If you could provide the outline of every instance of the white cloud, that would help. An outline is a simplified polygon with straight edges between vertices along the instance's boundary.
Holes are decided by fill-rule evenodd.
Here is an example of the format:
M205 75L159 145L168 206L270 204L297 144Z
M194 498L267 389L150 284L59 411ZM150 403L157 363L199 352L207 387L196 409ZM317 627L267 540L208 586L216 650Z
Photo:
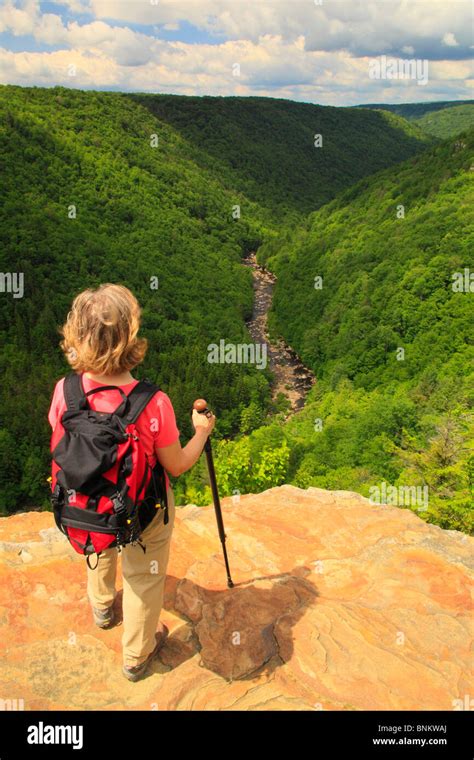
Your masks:
M131 66L129 61L121 62L112 56L114 42L109 36L111 27L92 24L86 31L90 46L86 49L80 47L49 53L15 53L0 49L0 79L15 84L60 85L81 88L109 88L185 94L236 95L262 95L323 103L330 105L342 105L366 102L403 102L420 100L420 88L412 81L373 81L368 76L368 58L349 57L343 51L307 53L301 45L301 40L290 43L276 36L266 35L256 43L248 41L230 41L217 45L197 45L156 40L151 48L149 59L141 65ZM467 96L463 90L465 78L473 75L468 63L461 61L439 61L430 67L430 92L422 95L428 100L433 99L432 93L440 92L435 98L455 99ZM241 76L232 76L234 63L240 63ZM76 77L71 77L68 73L71 63L76 66ZM85 35L84 31L70 30L69 35Z
M10 32L15 36L19 36L32 34L38 19L40 11L39 4L39 0L25 0L16 3L12 0L6 0L5 4L0 9L0 32Z
M466 97L462 78L473 79L472 67L462 54L468 34L464 2L385 0L326 1L319 7L310 0L160 0L156 6L148 0L57 0L57 4L77 13L90 12L90 23L64 22L59 14L41 13L39 0L6 0L0 10L0 27L15 35L32 34L39 44L65 48L59 51L34 53L0 50L0 80L13 83L141 90L190 94L241 95L259 94L340 105L347 103L420 100L420 88L412 81L371 81L368 75L368 60L383 53L389 56L430 58L430 81L422 96L429 101L439 90L446 99ZM176 30L184 20L204 30L225 35L219 44L190 43L160 39L160 29ZM150 26L146 34L127 27L127 23L140 23ZM77 67L77 77L69 78L67 66L73 62ZM240 76L232 76L234 63L240 64ZM461 14L452 13L453 4L461 9Z
M119 65L142 65L151 59L153 47L158 44L154 37L142 34L125 27L114 27L101 21L81 25L75 21L65 25L59 15L48 13L40 15L37 0L29 0L24 9L19 9L12 6L10 0L9 4L0 10L0 27L16 35L31 34L38 43L53 46L64 45L66 48L98 53L99 48L104 55L109 57Z
M100 82L102 87L118 86L120 82L120 70L110 59L98 56L91 57L75 50L46 53L13 53L4 49L0 49L0 72L3 82L8 72L8 81L13 84L22 84L33 83L37 85L49 86L58 84L69 87L90 88ZM71 75L72 67L75 67L76 75Z
M223 36L228 39L246 39L255 42L264 34L278 35L287 40L293 40L303 34L306 38L308 49L329 51L343 48L356 55L399 54L404 46L413 47L415 55L425 57L446 57L446 46L459 48L455 56L466 55L471 42L472 16L472 0L345 0L325 0L320 6L309 0L159 0L155 6L148 0L89 0L91 10L98 19L119 20L131 23L158 25L173 24L186 21L200 29ZM458 44L454 45L442 42L447 29Z
M33 31L34 36L37 41L49 45L55 45L59 43L64 43L66 40L67 33L60 16L53 14L44 14L36 25Z
M153 50L158 44L152 37L135 32L127 28L113 27L103 22L95 22L80 26L75 22L70 23L65 31L64 40L70 47L96 52L99 50L104 56L109 57L119 65L128 66L138 66L147 63L153 56Z
M451 32L446 32L443 36L442 40L443 44L452 47L457 47L459 44L456 39L455 35Z

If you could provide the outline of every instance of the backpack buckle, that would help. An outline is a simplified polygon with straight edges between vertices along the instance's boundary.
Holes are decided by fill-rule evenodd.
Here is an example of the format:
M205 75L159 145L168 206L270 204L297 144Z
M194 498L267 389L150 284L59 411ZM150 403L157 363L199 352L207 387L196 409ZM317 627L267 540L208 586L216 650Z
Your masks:
M58 482L55 487L51 494L50 499L53 509L53 510L57 510L60 505L64 503L64 496L62 492L62 488Z
M111 500L113 504L114 511L118 518L122 520L126 516L127 512L125 504L121 492L116 492L115 496L112 497Z

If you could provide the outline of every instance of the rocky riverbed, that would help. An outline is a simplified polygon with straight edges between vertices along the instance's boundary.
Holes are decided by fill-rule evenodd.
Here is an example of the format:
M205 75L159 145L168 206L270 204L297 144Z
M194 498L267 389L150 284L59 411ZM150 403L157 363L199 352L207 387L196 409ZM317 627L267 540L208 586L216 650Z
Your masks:
M279 393L283 393L289 400L291 404L291 414L302 408L307 394L315 381L314 373L303 365L295 351L282 338L275 342L270 342L267 327L268 315L272 302L273 289L276 281L276 276L257 263L255 252L251 252L243 260L244 264L252 269L254 281L254 305L251 319L246 324L254 342L266 344L267 355L269 367L275 377L272 387L272 397L275 401Z

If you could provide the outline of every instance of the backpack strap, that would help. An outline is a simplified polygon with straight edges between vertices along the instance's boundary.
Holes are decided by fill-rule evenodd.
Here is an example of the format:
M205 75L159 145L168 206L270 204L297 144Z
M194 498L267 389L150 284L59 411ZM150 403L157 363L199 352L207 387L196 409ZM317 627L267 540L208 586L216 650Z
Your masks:
M109 385L105 385L97 388L92 389L88 391L84 394L87 400L92 395L99 392L110 390L114 390L119 392L122 397L122 401L115 411L114 413L120 416L124 416L125 413L129 408L128 396L124 392L120 386Z
M64 383L64 396L68 411L76 411L80 409L84 409L88 407L88 403L86 395L85 395L80 374L73 372L66 375Z
M120 388L116 386L101 386L100 388L94 389L87 394L84 391L81 375L77 373L73 372L66 375L64 383L64 396L68 411L72 410L74 411L87 408L88 404L87 396L91 393L104 390L113 389L121 391L123 396L124 395ZM127 406L128 410L125 416L127 424L134 423L151 399L160 389L159 387L148 380L141 380L137 384L127 396L129 402ZM116 413L121 414L121 410L119 408Z
M141 413L145 408L152 398L160 389L159 387L148 380L142 380L136 385L128 395L129 405L128 411L125 417L127 424L135 423Z

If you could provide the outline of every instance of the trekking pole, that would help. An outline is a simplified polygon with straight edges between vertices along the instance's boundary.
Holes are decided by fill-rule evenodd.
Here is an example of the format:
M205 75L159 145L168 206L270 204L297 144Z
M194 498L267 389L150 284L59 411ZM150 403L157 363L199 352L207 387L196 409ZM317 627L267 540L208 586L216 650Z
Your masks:
M215 510L216 517L220 539L222 545L225 564L227 575L227 584L229 588L235 587L231 578L225 542L226 537L225 533L221 508L216 479L210 438L208 435L204 448L206 456L209 475ZM193 408L201 414L206 414L211 412L207 407L207 402L203 399L198 399L193 403Z

